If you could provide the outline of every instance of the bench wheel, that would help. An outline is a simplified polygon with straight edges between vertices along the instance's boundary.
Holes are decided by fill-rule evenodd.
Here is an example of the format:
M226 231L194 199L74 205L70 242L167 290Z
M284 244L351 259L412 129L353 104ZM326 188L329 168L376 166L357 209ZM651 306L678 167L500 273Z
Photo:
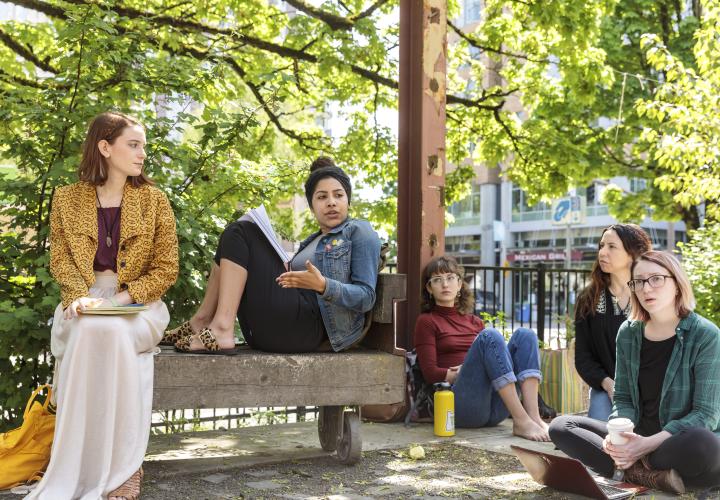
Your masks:
M337 454L340 461L344 464L350 465L358 462L361 456L362 445L362 441L360 433L360 419L358 414L353 412L345 412L343 420L343 433L342 438L337 445Z
M321 448L325 451L331 452L337 450L338 438L340 431L341 420L343 413L343 406L321 406L319 410L318 423L318 431Z

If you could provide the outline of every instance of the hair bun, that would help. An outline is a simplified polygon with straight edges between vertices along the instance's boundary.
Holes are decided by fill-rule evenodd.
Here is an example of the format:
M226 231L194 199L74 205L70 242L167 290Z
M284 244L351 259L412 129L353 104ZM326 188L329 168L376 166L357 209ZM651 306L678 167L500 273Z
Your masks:
M310 166L310 173L321 168L330 167L337 167L333 159L327 156L320 156L314 160Z

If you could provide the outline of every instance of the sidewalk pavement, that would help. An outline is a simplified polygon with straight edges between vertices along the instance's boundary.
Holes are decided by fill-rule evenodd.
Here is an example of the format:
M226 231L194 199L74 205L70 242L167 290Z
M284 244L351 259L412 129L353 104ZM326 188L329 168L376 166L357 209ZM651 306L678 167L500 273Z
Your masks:
M243 428L226 431L208 431L197 433L152 436L146 457L145 468L146 474L165 481L184 476L208 473L214 477L219 473L266 464L274 464L328 456L333 454L322 451L319 445L316 422L297 423ZM439 438L433 435L432 424L414 424L408 429L401 423L390 424L362 423L363 451L382 450L400 450L416 444L428 446L444 443L451 443L457 446L511 455L510 445L515 444L525 447L562 455L551 443L537 443L512 436L512 420L507 420L497 427L477 429L457 429L454 438ZM669 499L675 496L654 491L642 496L646 498ZM563 498L582 498L573 495L563 494Z
M352 500L366 500L379 497L427 500L445 498L579 499L583 497L553 491L535 484L509 450L511 444L562 455L549 443L537 443L511 436L512 420L507 420L497 427L478 429L457 429L455 437L441 438L434 436L431 424L415 424L408 429L401 424L362 423L361 429L364 456L356 466L341 465L332 454L321 450L315 421L183 434L151 436L144 465L145 475L143 498L150 500L268 498ZM428 454L428 459L415 461L408 458L409 445L422 445ZM700 500L720 498L717 492L696 492L682 497ZM670 499L675 496L652 491L640 498ZM20 498L6 490L0 492L0 497L9 499Z
M170 476L192 472L214 471L333 455L320 449L316 421L240 428L227 431L207 431L196 433L151 436L145 463L150 467L153 462L162 463L163 475ZM551 453L562 454L549 443L536 443L512 436L512 420L507 420L497 427L477 429L457 429L455 437L439 438L433 434L432 424L414 424L408 429L401 423L386 424L363 422L361 428L363 451L405 448L412 444L432 444L452 442L457 445L510 454L510 443Z

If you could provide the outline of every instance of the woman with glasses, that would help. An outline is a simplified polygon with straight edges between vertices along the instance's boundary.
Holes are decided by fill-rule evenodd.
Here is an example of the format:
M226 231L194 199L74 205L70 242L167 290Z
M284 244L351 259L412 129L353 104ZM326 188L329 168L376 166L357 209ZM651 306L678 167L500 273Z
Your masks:
M597 259L593 266L590 285L580 294L577 304L575 318L576 343L575 348L575 363L578 373L590 387L590 404L587 416L606 422L611 411L614 392L614 386L616 338L619 327L626 320L630 310L631 292L626 283L630 280L630 270L633 260L643 253L651 250L651 241L643 229L634 224L615 224L604 229L599 243Z
M422 310L415 327L414 342L423 377L427 383L447 382L451 384L455 397L455 424L459 427L484 427L497 425L509 416L513 417L513 434L533 441L549 441L547 426L540 416L538 406L538 388L542 377L539 364L538 338L534 332L525 328L516 329L507 345L502 334L493 328L485 328L482 320L473 314L474 302L470 289L463 280L464 270L453 257L439 257L432 260L423 271ZM521 399L515 384L520 386Z
M625 471L624 478L630 482L675 493L683 493L685 485L695 487L720 486L720 329L713 323L693 312L695 302L690 283L676 258L667 252L650 251L640 256L632 266L632 279L627 283L633 294L630 319L621 326L617 339L617 358L615 396L611 418L622 417L632 420L634 431L622 434L629 440L624 446L609 443L606 423L584 417L565 416L556 418L550 426L550 434L557 447L603 476L611 477L615 468Z

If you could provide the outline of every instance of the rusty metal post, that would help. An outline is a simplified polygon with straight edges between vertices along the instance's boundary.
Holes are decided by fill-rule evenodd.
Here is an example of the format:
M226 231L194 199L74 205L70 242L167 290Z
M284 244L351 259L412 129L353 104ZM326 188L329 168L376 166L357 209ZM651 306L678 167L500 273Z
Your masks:
M447 33L447 0L400 0L399 130L398 213L398 272L407 274L407 304L398 311L398 342L406 341L402 347L411 348L414 325L419 312L422 269L432 257L444 254L444 212L446 63Z

